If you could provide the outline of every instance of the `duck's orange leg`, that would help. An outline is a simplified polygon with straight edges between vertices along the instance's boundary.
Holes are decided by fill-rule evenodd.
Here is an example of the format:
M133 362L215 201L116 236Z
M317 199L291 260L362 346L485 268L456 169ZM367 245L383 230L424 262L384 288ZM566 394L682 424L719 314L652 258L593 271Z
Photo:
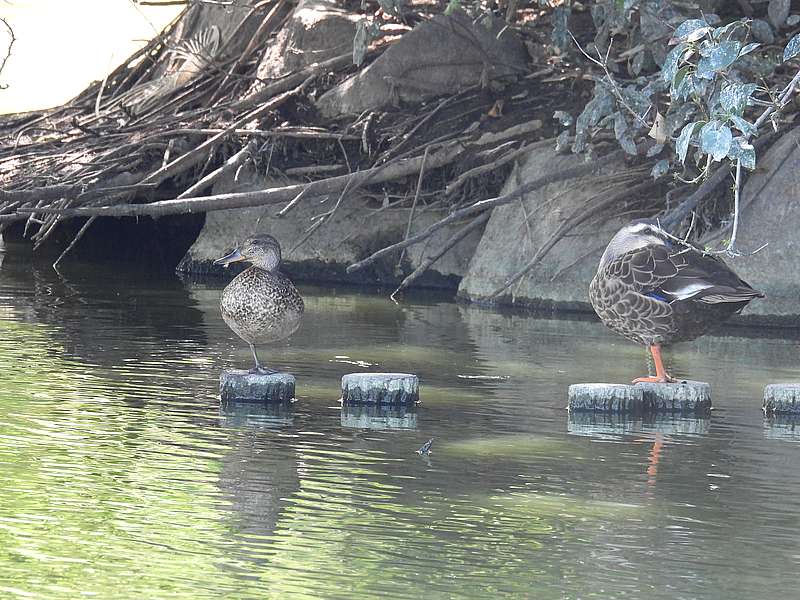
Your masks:
M645 382L662 383L675 383L677 380L669 375L664 368L660 350L661 349L659 344L648 346L654 360L656 372L656 376L641 377L633 380L633 383Z

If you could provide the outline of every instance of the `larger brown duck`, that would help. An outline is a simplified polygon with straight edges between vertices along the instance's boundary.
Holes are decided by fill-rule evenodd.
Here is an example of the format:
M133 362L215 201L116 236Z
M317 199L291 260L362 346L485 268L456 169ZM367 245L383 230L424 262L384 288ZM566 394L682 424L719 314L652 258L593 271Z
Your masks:
M655 220L635 220L620 229L608 244L589 289L590 302L603 323L630 340L649 347L655 364L656 376L636 378L633 382L676 382L663 367L661 345L697 338L742 309L752 300L765 295L739 278L722 260L689 244L678 241L661 228Z
M274 342L287 338L298 329L304 310L304 302L291 280L280 272L281 252L279 243L271 235L261 234L250 238L229 254L215 261L215 264L226 265L240 261L247 261L252 265L234 278L223 290L220 301L221 314L228 326L243 340L249 344L256 366L250 372L264 374L277 373L260 363L256 350L256 345Z

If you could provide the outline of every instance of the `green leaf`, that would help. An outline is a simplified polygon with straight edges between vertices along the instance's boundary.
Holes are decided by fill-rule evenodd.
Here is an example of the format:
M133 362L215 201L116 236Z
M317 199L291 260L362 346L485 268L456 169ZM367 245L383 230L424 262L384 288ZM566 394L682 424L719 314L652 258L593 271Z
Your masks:
M666 56L662 65L662 78L667 83L671 83L677 72L680 59L686 47L686 43L681 43L671 50Z
M560 154L565 152L569 148L570 134L568 130L562 132L556 139L556 153Z
M728 157L733 160L737 160L741 161L742 166L750 170L755 169L756 159L754 148L750 143L746 141L743 137L739 136L734 138L728 153Z
M796 34L795 36L790 39L785 48L783 56L783 60L784 62L800 54L800 34Z
M778 31L785 23L790 11L790 0L769 0L767 13L770 21Z
M759 43L749 43L742 48L739 54L739 56L743 56L753 51L762 45Z
M448 16L452 14L457 11L462 9L462 6L459 0L449 0L449 1L445 9L444 14Z
M691 66L687 65L678 70L675 76L672 81L670 89L670 95L675 96L677 95L677 91L681 88L681 85L691 70Z
M739 159L743 168L750 170L754 170L756 167L756 158L755 151L753 146L749 144L744 144L742 148L742 153Z
M701 19L690 19L683 22L675 31L672 37L673 40L684 41L692 34L696 31L702 29L710 30L706 21Z
M554 9L551 18L552 29L551 38L554 45L562 51L566 49L569 44L568 24L571 11L569 7L559 6Z
M737 115L731 115L730 118L734 125L746 136L754 136L757 132L755 125L747 121L741 117Z
M698 127L702 126L704 122L700 121L695 121L684 126L676 142L676 152L681 162L684 163L686 155L688 151L689 145L695 132Z
M741 114L747 105L751 96L757 88L757 84L741 84L733 82L728 82L721 88L719 99L720 104L724 110Z
M761 19L754 19L750 24L752 36L758 41L766 44L770 44L774 43L774 33L771 26L765 21Z
M698 79L694 73L690 73L682 80L681 84L676 91L676 98L680 100L687 100L693 92L701 91L698 86L704 82Z
M712 36L715 40L719 40L726 36L737 28L746 26L744 22L740 20L736 20L724 26L715 29Z
M669 161L666 159L660 159L654 166L651 171L651 175L652 175L654 179L658 179L666 174L669 170Z
M572 115L566 112L561 110L556 110L553 115L553 119L558 120L562 126L568 126L572 125L573 119Z
M664 148L664 144L656 144L647 149L646 155L649 159L659 154Z
M732 64L738 58L741 47L741 42L734 40L722 42L710 52L708 56L700 59L697 66L697 76L706 79L712 79L716 73L723 70Z
M628 123L620 111L614 114L614 134L620 145L627 154L635 156L637 152L636 146L630 134Z
M704 125L700 132L700 145L701 151L712 156L714 161L718 161L727 156L732 143L733 137L731 130L720 122L715 120Z
M367 28L367 21L362 19L357 24L353 44L353 64L357 66L361 65L366 55L368 49L370 38Z

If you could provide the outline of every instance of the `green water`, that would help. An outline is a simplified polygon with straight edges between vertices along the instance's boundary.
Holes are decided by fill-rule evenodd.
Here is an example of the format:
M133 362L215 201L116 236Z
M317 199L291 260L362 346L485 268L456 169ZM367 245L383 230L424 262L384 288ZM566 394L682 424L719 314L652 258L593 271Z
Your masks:
M220 369L248 365L250 351L223 325L216 305L222 281L191 283L172 277L154 278L119 269L66 267L61 274L7 257L0 268L0 593L2 598L576 598L797 598L793 572L800 561L800 473L796 467L800 436L791 422L764 421L758 397L765 382L797 379L797 341L739 329L675 348L670 354L676 372L713 383L716 409L711 419L612 420L567 417L566 385L580 381L624 381L643 373L644 352L587 320L555 320L457 305L440 299L418 298L395 305L383 295L358 293L348 288L303 288L308 313L299 334L263 355L267 362L298 375L298 400L290 409L272 410L258 406L221 406L216 392ZM337 401L341 374L364 370L412 371L421 375L423 404L414 412L341 411ZM427 460L413 451L434 436L434 453Z

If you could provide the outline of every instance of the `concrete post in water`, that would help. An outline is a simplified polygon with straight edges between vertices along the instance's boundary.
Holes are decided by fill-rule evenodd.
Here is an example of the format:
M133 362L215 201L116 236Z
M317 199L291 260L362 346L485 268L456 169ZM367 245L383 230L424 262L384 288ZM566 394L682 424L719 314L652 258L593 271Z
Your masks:
M643 400L642 390L631 385L600 383L571 384L568 389L568 410L578 412L641 412Z
M419 384L417 375L401 373L352 373L343 376L341 384L343 404L384 404L391 405L414 404L419 400Z
M710 384L703 382L683 381L679 383L639 383L632 385L597 383L575 384L569 386L569 399L568 410L575 412L649 413L707 414L711 409L711 399Z
M294 399L295 391L295 377L287 373L278 373L270 374L252 373L246 370L231 370L223 370L220 379L220 395L223 401L286 402Z
M765 414L770 415L774 414L791 415L796 415L800 417L800 383L777 383L767 385L764 390L764 396L762 408Z
M637 383L636 387L642 388L645 411L659 413L682 413L707 414L712 409L711 396L711 387L709 383L689 380L683 380L676 383L655 383L645 382Z

